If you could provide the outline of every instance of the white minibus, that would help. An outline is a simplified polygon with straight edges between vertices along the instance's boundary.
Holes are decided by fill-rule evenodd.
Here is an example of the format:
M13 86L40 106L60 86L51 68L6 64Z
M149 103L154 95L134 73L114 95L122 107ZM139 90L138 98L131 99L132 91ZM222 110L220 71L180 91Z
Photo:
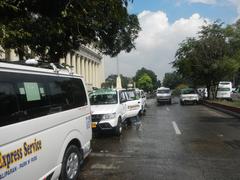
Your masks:
M82 79L79 75L74 75L66 70L61 70L51 63L52 69L0 62L0 179L9 180L36 180L40 179L49 180L55 179L66 180L73 180L77 179L80 173L80 167L84 159L91 152L90 143L92 136L90 108L87 92Z
M217 98L222 99L231 99L232 89L232 83L228 81L223 81L219 82L219 83L217 91Z

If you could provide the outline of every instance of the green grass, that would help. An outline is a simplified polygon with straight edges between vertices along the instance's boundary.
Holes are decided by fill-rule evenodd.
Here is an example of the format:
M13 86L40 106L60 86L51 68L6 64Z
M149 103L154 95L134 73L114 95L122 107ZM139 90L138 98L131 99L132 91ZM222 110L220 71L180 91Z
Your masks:
M240 108L240 100L233 101L223 100L208 100L208 102L217 103L229 106L234 107Z

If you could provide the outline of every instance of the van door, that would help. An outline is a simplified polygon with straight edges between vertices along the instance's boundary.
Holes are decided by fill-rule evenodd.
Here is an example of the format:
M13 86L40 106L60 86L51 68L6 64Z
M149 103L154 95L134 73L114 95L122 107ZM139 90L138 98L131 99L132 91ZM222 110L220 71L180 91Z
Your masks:
M127 108L127 103L126 105L127 101L127 97L125 92L121 91L120 90L119 95L120 105L122 109L122 113L121 111L122 116L122 120L123 122L126 118Z
M137 116L141 109L141 102L139 98L135 99L132 98L136 98L136 94L132 95L135 97L131 97L131 93L136 93L133 91L129 92L126 92L128 97L128 100L126 104L127 104L127 113L126 117L129 118Z

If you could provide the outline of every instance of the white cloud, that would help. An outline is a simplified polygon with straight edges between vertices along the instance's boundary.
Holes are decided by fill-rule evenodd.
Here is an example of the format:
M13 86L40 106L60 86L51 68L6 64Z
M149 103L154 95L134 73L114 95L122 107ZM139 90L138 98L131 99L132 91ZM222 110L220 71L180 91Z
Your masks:
M239 19L240 17L240 0L227 0L230 2L234 5L237 11L238 15L237 19Z
M159 79L162 79L166 72L172 71L170 63L174 60L174 56L179 44L187 37L195 37L200 28L204 23L204 19L198 14L194 14L187 19L182 18L175 21L174 23L170 24L167 16L164 12L160 11L154 12L148 11L144 11L138 15L139 19L140 25L142 29L136 42L136 50L134 50L129 53L120 53L119 58L120 73L124 75L130 76L134 76L137 70L143 67L153 70L157 74ZM105 74L108 75L112 73L116 73L116 58L114 59L107 57L105 59Z
M210 4L215 4L216 2L216 0L189 0L190 3L197 3Z

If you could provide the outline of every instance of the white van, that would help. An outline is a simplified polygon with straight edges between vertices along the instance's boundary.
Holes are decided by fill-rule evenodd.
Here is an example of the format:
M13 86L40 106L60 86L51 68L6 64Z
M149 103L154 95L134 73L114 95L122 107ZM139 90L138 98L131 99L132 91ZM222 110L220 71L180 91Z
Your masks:
M232 89L232 82L226 81L223 81L219 82L219 83L217 91L217 98L222 99L231 99Z
M106 89L100 89L92 92L90 95L91 110L92 116L92 128L94 132L105 131L110 131L119 136L122 132L122 123L125 121L126 117L127 106L126 105L127 98L124 92L120 90Z
M139 97L134 89L130 89L132 90L125 90L128 99L127 100L127 109L126 118L129 118L138 116L141 112L141 104L140 97Z
M92 137L91 121L89 100L86 91L82 78L67 71L58 69L53 63L52 65L53 69L48 69L36 67L0 62L0 157L0 179L13 180L57 179L64 180L77 179L80 172L80 166L85 158L90 152L90 141Z
M159 103L165 102L166 103L171 104L172 102L172 96L170 88L164 87L160 87L159 89L158 87L156 94L158 104Z

